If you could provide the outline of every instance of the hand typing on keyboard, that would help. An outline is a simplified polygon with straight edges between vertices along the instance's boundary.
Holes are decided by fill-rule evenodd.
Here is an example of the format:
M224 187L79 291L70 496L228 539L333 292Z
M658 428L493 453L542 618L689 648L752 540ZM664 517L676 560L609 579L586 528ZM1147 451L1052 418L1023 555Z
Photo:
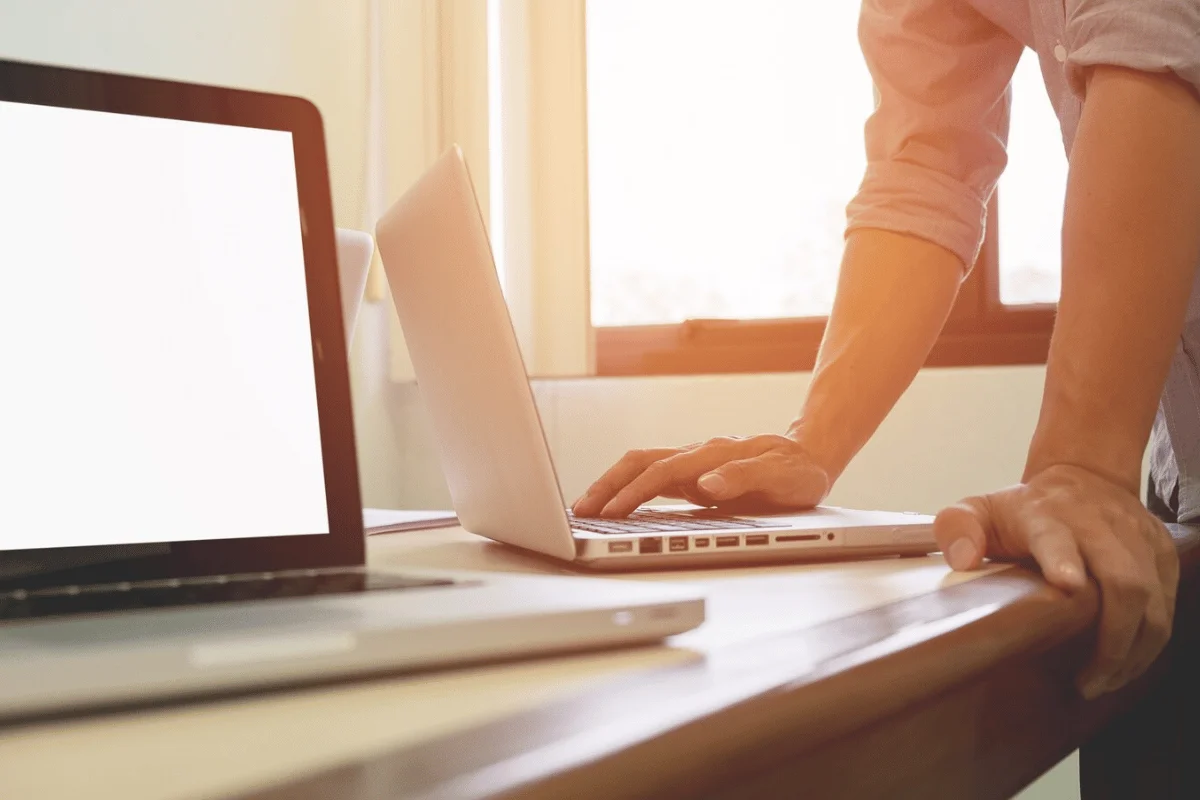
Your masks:
M823 500L830 488L829 475L796 440L784 436L763 435L745 438L720 437L706 442L682 447L630 451L591 486L572 508L577 517L625 518L644 503L657 497L680 499L699 505L749 512L811 508Z

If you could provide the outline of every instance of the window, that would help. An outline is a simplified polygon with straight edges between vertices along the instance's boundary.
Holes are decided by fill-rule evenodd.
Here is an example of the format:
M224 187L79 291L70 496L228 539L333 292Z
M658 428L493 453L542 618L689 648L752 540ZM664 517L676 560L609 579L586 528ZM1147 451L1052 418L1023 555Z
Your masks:
M857 4L764 0L688 2L686 11L678 0L601 0L587 8L588 149L591 253L592 323L598 327L678 323L690 318L765 318L825 316L831 310L843 244L844 212L866 168L861 126L873 107L871 80L856 43Z
M1028 50L1020 61L1013 80L1014 95L1008 148L1009 163L997 189L999 218L1004 223L998 226L1000 300L1006 304L1056 303L1059 296L1061 272L1061 226L1067 175L1067 163L1056 117L1044 89L1036 55Z
M858 187L865 164L861 129L872 108L871 84L855 35L859 7L853 3L797 3L792 0L604 0L586 5L586 94L591 316L599 375L810 369L832 301L843 247L844 209ZM1059 236L1066 167L1057 125L1032 53L1023 58L1015 77L1010 164L992 205L988 241L929 364L1032 363L1045 358L1059 284Z

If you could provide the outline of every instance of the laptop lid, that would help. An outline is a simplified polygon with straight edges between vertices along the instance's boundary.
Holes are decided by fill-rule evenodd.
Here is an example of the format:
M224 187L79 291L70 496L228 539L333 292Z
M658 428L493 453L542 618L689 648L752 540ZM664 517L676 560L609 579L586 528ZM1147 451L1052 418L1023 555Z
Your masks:
M577 554L551 456L495 268L485 226L462 153L456 146L443 155L376 225L376 239L423 399L431 420L442 466L458 519L467 530L500 541L571 561Z
M374 253L374 242L370 234L352 229L336 228L336 246L345 338L348 348L352 342L358 316L363 299L370 266Z
M364 543L334 235L321 117L314 106L302 99L0 60L0 367L4 373L0 433L0 580L28 582L28 576L88 564L70 580L123 580L362 564Z

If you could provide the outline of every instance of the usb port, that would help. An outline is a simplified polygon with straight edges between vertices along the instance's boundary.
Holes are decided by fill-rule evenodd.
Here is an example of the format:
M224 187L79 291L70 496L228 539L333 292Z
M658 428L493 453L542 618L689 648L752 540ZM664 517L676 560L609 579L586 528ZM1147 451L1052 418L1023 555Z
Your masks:
M662 537L647 537L639 540L639 553L643 554L652 553L661 553L663 549Z
M716 547L734 547L738 546L740 537L736 535L730 536L719 536L715 538Z
M747 535L745 539L745 544L748 546L754 546L769 545L769 535L765 534L759 535Z
M709 537L696 537L693 541L695 548L705 548L709 547L710 543Z
M673 536L669 538L669 552L684 552L688 550L688 537L684 536Z
M608 551L611 553L630 553L633 549L633 541L610 541L608 544Z

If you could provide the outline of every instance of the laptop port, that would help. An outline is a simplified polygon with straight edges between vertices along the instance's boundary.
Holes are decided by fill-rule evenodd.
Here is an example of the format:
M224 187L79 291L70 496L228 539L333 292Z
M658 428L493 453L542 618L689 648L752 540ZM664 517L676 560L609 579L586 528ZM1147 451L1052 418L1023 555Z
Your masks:
M734 547L738 546L740 537L736 535L731 536L720 536L716 537L716 547Z
M688 550L688 537L684 536L673 536L669 538L669 552L684 552Z
M694 547L699 548L705 548L709 547L710 543L709 537L695 537L693 540Z
M789 534L785 535L776 535L775 540L777 543L790 542L815 541L821 538L820 534Z
M639 553L643 554L654 553L661 553L663 549L662 537L647 537L639 540Z
M754 546L769 545L769 535L765 534L759 535L746 535L745 542L747 546Z
M633 550L633 541L610 541L608 544L608 553L631 553Z

